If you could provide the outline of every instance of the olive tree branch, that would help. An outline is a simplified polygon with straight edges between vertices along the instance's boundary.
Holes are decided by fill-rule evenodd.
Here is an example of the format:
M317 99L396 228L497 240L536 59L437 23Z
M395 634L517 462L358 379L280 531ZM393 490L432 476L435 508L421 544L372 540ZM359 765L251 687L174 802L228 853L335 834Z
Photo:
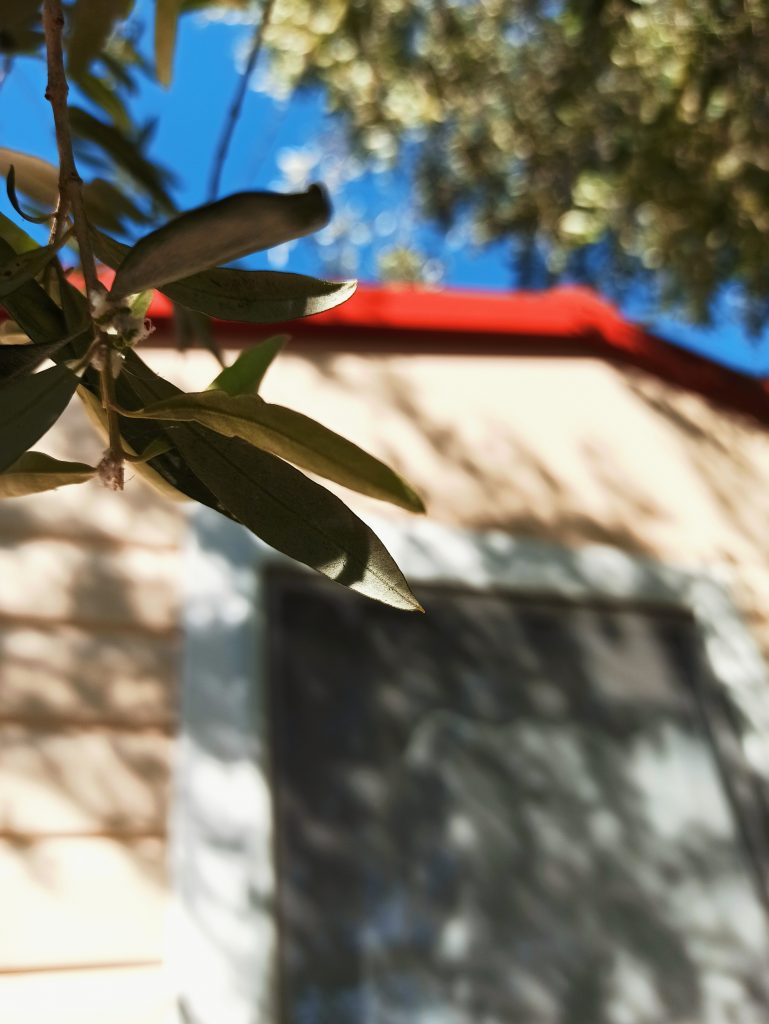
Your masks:
M236 89L223 128L212 165L208 189L208 200L214 200L218 194L221 176L229 147L231 143L236 125L241 113L248 86L262 48L265 32L270 20L275 0L265 0L262 15L253 35L245 68Z
M59 162L59 199L53 234L58 235L63 229L67 215L71 210L75 238L78 245L81 265L90 307L90 297L100 289L82 189L82 182L75 163L67 102L69 89L64 66L63 49L64 17L61 0L43 0L43 24L45 37L48 77L45 95L52 107ZM115 490L123 489L123 466L124 456L115 406L115 386L112 371L112 347L108 337L94 325L95 350L98 357L101 397L107 420L109 447L99 468L101 479Z

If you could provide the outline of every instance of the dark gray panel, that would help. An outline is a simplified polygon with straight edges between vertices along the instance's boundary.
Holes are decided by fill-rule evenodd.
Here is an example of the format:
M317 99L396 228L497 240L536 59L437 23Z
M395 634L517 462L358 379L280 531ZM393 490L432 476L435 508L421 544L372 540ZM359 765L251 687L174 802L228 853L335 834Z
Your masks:
M766 1024L769 956L766 923L735 814L724 789L695 695L706 683L694 621L671 610L572 604L423 587L426 616L400 614L299 576L276 574L270 583L270 663L285 1024L674 1024Z

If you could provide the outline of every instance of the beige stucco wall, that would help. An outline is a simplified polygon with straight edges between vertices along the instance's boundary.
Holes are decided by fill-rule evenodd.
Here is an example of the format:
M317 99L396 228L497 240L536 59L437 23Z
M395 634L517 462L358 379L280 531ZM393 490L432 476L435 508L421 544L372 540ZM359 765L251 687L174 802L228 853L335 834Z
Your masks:
M183 511L131 480L125 495L112 495L94 484L0 504L0 899L14 926L0 929L0 1021L47 1022L56 1006L58 1021L103 1022L109 992L121 991L120 1012L135 1024L163 1021L171 999L162 969L166 894L165 822L175 720ZM441 522L476 528L492 527L573 546L601 542L681 566L717 571L727 583L755 635L769 657L769 551L765 538L769 509L769 435L650 378L589 360L356 356L356 354L283 355L265 381L264 397L300 409L359 442L403 471L423 493L431 516ZM76 407L43 447L55 454L96 460L101 445ZM155 366L187 387L203 387L217 370L209 354L151 353ZM348 495L357 508L397 516L398 511Z

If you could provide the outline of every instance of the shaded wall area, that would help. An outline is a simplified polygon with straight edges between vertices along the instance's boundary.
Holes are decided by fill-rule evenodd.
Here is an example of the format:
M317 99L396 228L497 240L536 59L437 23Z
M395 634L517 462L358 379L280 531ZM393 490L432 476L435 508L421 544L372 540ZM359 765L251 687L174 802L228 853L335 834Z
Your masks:
M113 496L94 484L0 504L0 898L11 927L0 928L0 1021L48 1022L54 1005L58 1022L157 1024L168 1005L163 969L165 910L170 884L165 860L168 787L177 716L181 544L184 512L132 480L124 496ZM458 526L493 528L574 547L599 541L676 565L719 572L767 654L769 650L769 556L764 539L769 510L769 441L763 431L649 378L585 359L370 356L289 352L268 374L263 395L314 416L394 464L422 490L433 519ZM101 446L75 408L63 426L40 446L55 455L97 460ZM189 388L204 388L217 371L210 355L155 352L151 362ZM398 517L398 511L346 494L358 511Z
M163 969L167 894L166 825L170 764L176 720L176 682L179 639L177 586L181 516L176 509L135 484L121 497L93 484L0 504L0 899L3 909L0 933L0 1021L30 1024L161 1024L171 1002ZM75 404L40 447L60 457L97 461L102 446Z
M692 1020L763 1022L769 1010L769 921L740 823L750 807L731 798L709 739L722 719L694 618L678 609L598 600L578 602L433 585L418 590L428 615L403 617L323 583L284 571L269 578L269 670L276 789L282 1021L310 1024L429 1020L462 1024L526 1020L543 1024L687 1024Z

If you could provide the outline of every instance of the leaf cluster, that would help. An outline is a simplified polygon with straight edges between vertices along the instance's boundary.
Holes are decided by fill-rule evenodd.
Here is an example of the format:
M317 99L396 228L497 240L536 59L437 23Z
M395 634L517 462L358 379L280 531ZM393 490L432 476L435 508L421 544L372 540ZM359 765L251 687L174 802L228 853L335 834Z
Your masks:
M154 289L164 292L196 328L210 317L267 325L317 313L343 302L355 291L355 281L330 282L290 273L237 270L221 265L244 255L284 243L322 228L331 216L331 202L321 185L291 196L262 191L238 193L176 215L128 246L113 237L127 218L139 223L173 211L167 191L168 176L141 154L141 140L119 95L132 89L135 69L147 72L120 23L131 13L132 0L73 0L65 43L68 76L102 108L103 119L75 105L67 112L76 150L109 170L108 177L91 179L83 188L84 214L71 203L73 225L65 226L69 195L56 167L28 154L0 149L0 168L6 175L8 194L21 220L54 221L49 245L37 245L19 225L0 215L0 302L9 316L0 334L0 497L15 497L100 477L111 484L122 479L122 461L127 458L138 473L170 497L200 501L256 533L274 548L363 594L402 609L420 609L404 578L380 540L339 498L300 470L415 512L424 511L420 498L394 471L350 441L299 412L266 402L258 393L263 377L287 338L273 337L244 352L202 392L186 394L154 372L134 350L147 334L146 315ZM33 448L57 420L76 394L110 445L100 466L61 462ZM74 230L82 254L86 247L115 272L109 292L100 286L85 294L72 284L59 263L59 253ZM40 47L38 4L14 3L14 21L7 19L8 0L0 0L0 12L15 29L0 38L0 45L13 57ZM161 83L170 80L176 20L183 7L177 0L156 0L156 74ZM27 211L17 195L17 189L34 208ZM143 207L132 199L137 192L148 201Z

